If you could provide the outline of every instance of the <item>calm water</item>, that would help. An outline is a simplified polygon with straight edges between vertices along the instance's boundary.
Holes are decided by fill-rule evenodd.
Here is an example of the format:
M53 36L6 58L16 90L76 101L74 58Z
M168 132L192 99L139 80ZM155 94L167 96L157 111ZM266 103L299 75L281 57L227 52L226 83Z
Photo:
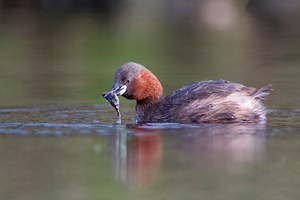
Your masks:
M78 3L62 3L53 5L47 1L38 1L34 4L0 0L0 199L28 200L53 199L201 199L263 199L300 199L300 171L299 153L300 149L300 28L298 24L300 4L296 1L268 1L270 6L258 4L254 1L227 2L215 1L195 1L189 4L178 1L147 2L131 1L106 1ZM100 94L111 87L116 67L128 61L140 62L152 70L162 82L165 94L194 80L213 79L225 79L256 87L272 83L274 90L265 102L269 112L267 125L246 125L234 124L228 125L150 124L134 125L134 103L121 97L122 125L115 125L116 113Z
M75 106L49 106L42 106L1 109L0 130L1 187L0 194L2 199L160 199L228 199L297 199L300 194L299 189L300 181L297 175L300 171L299 153L300 149L300 110L270 110L269 119L267 126L249 125L210 125L154 124L136 125L132 123L131 115L134 111L130 108L123 108L123 125L115 125L116 114L114 110L105 105Z

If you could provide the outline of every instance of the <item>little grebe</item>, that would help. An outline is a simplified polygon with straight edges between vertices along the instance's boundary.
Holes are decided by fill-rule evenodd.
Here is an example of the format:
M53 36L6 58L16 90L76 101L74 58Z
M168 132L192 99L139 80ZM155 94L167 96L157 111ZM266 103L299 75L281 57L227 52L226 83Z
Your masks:
M272 90L270 85L265 86L260 89L249 87L236 83L224 80L211 80L194 82L177 90L164 98L161 84L154 74L142 65L133 62L129 62L118 68L115 74L115 80L112 88L102 96L106 97L115 95L116 98L121 95L128 99L136 100L136 122L166 122L189 123L234 123L243 122L252 123L265 122L266 118L266 110L261 101Z

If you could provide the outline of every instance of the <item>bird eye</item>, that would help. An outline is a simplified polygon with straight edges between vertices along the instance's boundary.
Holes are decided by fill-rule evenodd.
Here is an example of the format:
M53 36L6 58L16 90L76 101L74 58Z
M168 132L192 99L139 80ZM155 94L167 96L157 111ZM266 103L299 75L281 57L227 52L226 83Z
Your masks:
M126 83L130 83L132 81L130 79L126 79L125 81Z

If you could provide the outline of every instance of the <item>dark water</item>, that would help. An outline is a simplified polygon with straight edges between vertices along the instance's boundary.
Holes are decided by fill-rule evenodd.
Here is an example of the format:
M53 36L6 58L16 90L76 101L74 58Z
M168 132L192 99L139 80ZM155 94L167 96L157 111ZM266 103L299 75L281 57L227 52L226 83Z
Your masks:
M49 1L4 1L0 2L0 199L30 200L51 199L231 199L300 199L300 171L299 153L300 149L300 28L298 24L300 5L297 1L268 1L264 4L257 1L207 1L195 1L188 3L177 1L148 2L130 1L57 1L53 4ZM140 62L153 71L161 81L166 94L179 87L195 80L212 79L226 79L255 87L272 83L274 90L265 102L269 112L267 125L247 124L215 125L211 124L199 125L166 123L135 125L134 120L134 102L121 98L122 125L116 125L116 113L100 94L111 87L115 68L128 61Z

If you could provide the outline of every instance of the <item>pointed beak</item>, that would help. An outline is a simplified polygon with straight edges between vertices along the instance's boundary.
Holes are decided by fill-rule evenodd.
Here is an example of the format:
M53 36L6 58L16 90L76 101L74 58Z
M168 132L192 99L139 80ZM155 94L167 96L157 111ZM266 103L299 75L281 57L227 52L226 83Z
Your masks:
M102 96L105 98L109 97L111 95L121 96L122 95L126 92L127 86L125 85L123 85L115 83L111 89L109 91L102 93Z

